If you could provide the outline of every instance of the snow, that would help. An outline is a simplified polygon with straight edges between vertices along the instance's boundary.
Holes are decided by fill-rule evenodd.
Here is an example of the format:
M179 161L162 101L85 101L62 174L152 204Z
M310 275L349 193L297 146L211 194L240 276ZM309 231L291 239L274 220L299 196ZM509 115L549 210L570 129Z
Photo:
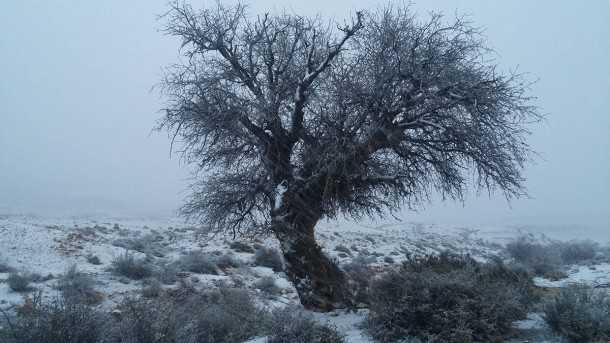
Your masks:
M142 286L141 281L128 281L115 276L107 269L112 260L124 252L124 248L114 245L119 240L140 240L153 237L163 255L155 258L155 263L167 263L194 249L210 253L230 253L243 263L243 267L224 270L218 275L192 274L188 275L200 289L240 283L253 294L261 307L273 308L298 304L298 295L284 273L276 273L270 268L253 265L253 254L233 251L229 246L231 241L221 235L211 236L177 218L62 217L0 216L0 261L19 270L43 275L52 274L56 276L63 273L73 264L96 279L98 290L104 292L105 300L100 306L110 310L125 297L139 292ZM420 255L447 251L470 255L475 259L483 261L497 255L501 245L519 235L519 229L508 227L466 227L417 223L398 223L375 225L354 224L350 226L321 222L315 233L324 251L341 264L348 263L357 258L367 259L375 270L382 271L407 259L409 254ZM317 320L334 325L346 336L348 342L367 343L372 341L359 326L366 317L366 309L355 313L338 310L330 313L311 313ZM544 287L563 287L571 283L583 283L595 286L610 283L610 264L600 264L595 266L573 266L566 280L554 281L536 278L535 283ZM22 303L27 295L13 292L5 282L8 274L0 274L0 308L5 308ZM530 314L527 320L513 323L518 330L537 332L544 331L540 314ZM281 291L275 295L265 294L256 288L256 281L263 277L272 277ZM48 298L58 293L54 288L56 279L34 284ZM278 243L270 237L256 239L257 244L277 248ZM102 262L101 266L90 264L85 257L90 254L98 256ZM279 185L276 193L279 200L285 189L284 185ZM267 341L263 336L248 341L254 343Z
M563 279L553 281L538 277L534 278L534 283L540 287L557 288L575 284L582 284L594 287L599 287L610 288L610 264L605 263L588 266L573 266L568 273L568 277Z
M286 186L285 185L283 181L282 183L278 184L276 188L275 194L275 198L274 209L279 209L282 203L282 199L284 194L287 190Z

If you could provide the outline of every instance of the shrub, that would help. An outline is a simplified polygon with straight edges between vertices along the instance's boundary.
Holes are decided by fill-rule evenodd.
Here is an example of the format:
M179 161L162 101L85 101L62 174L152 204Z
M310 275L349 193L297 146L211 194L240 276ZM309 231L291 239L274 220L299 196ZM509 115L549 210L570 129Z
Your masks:
M280 254L277 249L262 247L256 251L254 261L255 265L260 266L268 267L272 269L276 272L283 271L283 265L282 258Z
M394 258L390 256L385 256L384 258L384 262L390 264L394 264L395 262Z
M95 282L90 276L78 271L76 265L73 265L57 282L57 288L61 293L64 299L74 302L79 302L87 304L94 304L99 303L102 299L101 293L96 291L94 286Z
M75 303L59 297L48 303L42 303L41 296L37 295L30 303L28 311L21 311L17 317L10 319L6 329L7 333L5 343L97 343L100 335L101 315L85 304Z
M274 295L280 293L281 289L277 286L275 282L275 278L271 276L266 276L261 278L255 283L255 287L260 290L267 294Z
M522 236L507 244L506 249L510 256L518 263L523 265L531 272L537 275L544 276L547 274L554 274L559 271L563 263L562 257L560 251L555 247L548 245L543 245L536 241L532 237L526 236Z
M180 257L178 263L182 268L186 270L194 273L205 274L209 274L218 275L218 269L214 258L200 251L192 251Z
M142 296L146 298L154 298L159 297L162 293L163 289L161 283L158 279L154 278L152 278L145 280L144 288L143 286L142 291Z
M0 260L0 273L9 273L14 272L14 269L5 262L4 262Z
M183 324L177 318L177 310L175 305L166 299L156 299L150 300L142 299L128 298L119 305L117 315L108 323L103 343L177 343L182 342L178 337L178 331Z
M229 247L237 252L250 253L255 253L255 249L251 246L243 242L238 241L232 241Z
M351 293L353 297L352 301L354 305L358 306L361 304L369 304L369 289L371 281L374 275L365 260L360 258L354 258L351 262L342 266L342 268L347 275L350 281L349 284Z
M557 247L560 253L562 259L564 263L569 264L574 264L581 263L587 261L593 260L600 249L598 244L592 241L588 240L575 240L577 241L562 242L552 245Z
M111 270L115 274L127 277L134 280L139 280L148 277L152 275L152 269L146 260L142 259L138 259L131 254L127 250L126 252L113 260Z
M155 277L162 283L168 285L174 284L178 279L177 275L179 271L178 263L164 263L157 268L155 272Z
M316 322L310 315L307 315L298 309L288 307L283 309L274 311L272 318L272 322L267 342L270 343L308 343L312 342L319 343L342 343L346 342L345 338L333 327Z
M534 274L546 277L552 279L558 279L566 276L561 267L566 264L575 264L593 260L601 249L597 243L587 240L578 240L566 242L554 242L547 244L542 244L538 242L530 236L522 236L507 244L506 249L510 256L517 262L523 265Z
M510 333L512 321L525 318L531 299L532 284L526 272L509 268L501 263L481 264L468 257L441 254L440 256L430 256L410 260L404 263L400 269L388 272L372 282L370 294L370 312L368 320L368 331L375 338L384 342L390 342L408 338L428 339L434 337L444 342L498 341Z
M31 291L32 287L30 286L31 278L30 276L24 273L11 272L7 279L7 283L10 289L16 292L24 292Z
M92 254L88 254L86 257L87 262L94 265L101 265L102 263L99 257L95 255Z
M149 255L160 257L164 257L165 247L161 243L164 237L150 233L141 237L124 239L118 239L113 242L113 245L129 250L135 251Z
M610 299L606 293L600 292L596 292L590 288L582 286L573 286L560 290L559 294L552 300L545 304L544 309L544 318L549 327L572 342L607 342L610 338Z
M162 295L154 299L135 298L127 299L120 305L117 315L108 324L108 331L103 341L105 343L226 343L241 342L260 334L269 326L268 313L258 309L245 291L234 289L226 288L221 290L199 293L192 290L184 297L168 297Z
M260 334L268 325L268 313L258 309L246 291L238 289L224 288L217 291L213 291L194 296L180 307L187 312L188 319L183 321L190 323L183 330L181 337L189 337L183 338L182 342L213 343L225 343L242 342Z
M334 249L335 251L342 252L351 256L352 254L351 250L347 247L343 245L339 244Z
M231 254L223 254L216 259L216 263L217 267L222 269L233 268L237 268L241 266L241 262L237 259Z

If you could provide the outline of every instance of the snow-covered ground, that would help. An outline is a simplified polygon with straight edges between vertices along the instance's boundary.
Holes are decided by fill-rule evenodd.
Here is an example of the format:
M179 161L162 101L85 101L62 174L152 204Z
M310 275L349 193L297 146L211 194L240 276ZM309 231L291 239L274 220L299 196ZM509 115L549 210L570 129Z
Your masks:
M129 241L153 242L155 263L160 264L177 260L181 255L194 250L231 255L243 263L244 267L223 269L218 275L190 274L182 277L188 277L199 287L216 287L223 284L233 284L248 288L259 299L262 306L281 306L298 303L298 296L283 273L275 273L270 268L253 266L253 254L234 251L230 248L231 237L208 235L176 218L154 218L70 217L58 218L10 215L0 217L0 261L20 271L57 276L76 263L78 269L91 275L97 282L97 289L104 293L104 302L100 305L110 309L126 296L140 291L142 283L115 276L108 269L113 259L125 252L122 242ZM499 253L504 243L520 234L519 229L492 227L458 227L431 225L419 223L398 223L373 226L357 225L339 227L330 223L322 223L317 232L318 240L328 254L342 264L357 258L364 258L376 269L381 270L406 259L409 254L426 254L447 251L470 255L479 260L485 260ZM318 320L331 323L347 336L349 342L372 342L358 326L366 316L366 309L356 313L340 311L314 315ZM561 287L574 282L594 284L610 283L610 264L593 266L574 266L567 279L554 282L542 279L535 280L541 287ZM27 295L11 291L5 281L9 274L0 272L0 307L6 308L23 302ZM280 291L273 295L264 294L256 288L256 281L265 276L273 277ZM525 331L538 331L543 324L539 316L532 314L527 320L514 324ZM55 279L34 284L48 298L58 293L54 288ZM271 237L247 242L268 246L277 246ZM94 265L86 260L91 254L100 258L102 264Z

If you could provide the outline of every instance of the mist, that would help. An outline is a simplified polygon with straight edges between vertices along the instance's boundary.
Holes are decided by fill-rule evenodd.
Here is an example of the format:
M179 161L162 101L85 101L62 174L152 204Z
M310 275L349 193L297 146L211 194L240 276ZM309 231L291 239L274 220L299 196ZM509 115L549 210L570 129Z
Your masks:
M166 1L128 1L80 2L58 1L15 1L4 4L0 16L0 70L2 77L0 84L0 213L24 213L64 215L106 214L156 216L175 214L186 194L190 173L177 155L170 156L170 141L166 133L152 131L162 114L163 100L153 86L160 81L165 66L179 61L179 42L163 35L159 30L164 22L157 17L167 10ZM606 240L610 238L610 69L610 2L600 0L587 2L525 1L499 2L477 1L419 1L412 8L423 16L429 11L443 11L450 20L455 12L467 14L472 21L483 28L500 66L506 70L514 68L530 74L530 79L537 80L530 93L538 98L536 104L547 117L543 123L533 126L530 144L541 155L525 171L529 197L508 201L500 194L470 193L463 203L435 198L416 212L405 210L396 216L402 220L447 223L458 225L530 225L579 234L585 229ZM360 9L370 9L384 3L379 1L265 1L251 2L251 13L285 10L308 15L317 13L341 19Z

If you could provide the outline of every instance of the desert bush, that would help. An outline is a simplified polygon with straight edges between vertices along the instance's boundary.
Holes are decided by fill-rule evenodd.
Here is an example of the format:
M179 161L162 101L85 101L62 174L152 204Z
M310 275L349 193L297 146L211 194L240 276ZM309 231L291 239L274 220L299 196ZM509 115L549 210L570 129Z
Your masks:
M54 279L55 277L54 275L50 273L46 275L44 275L37 273L28 273L27 276L31 282L36 283L41 283Z
M180 271L179 264L174 262L169 263L164 263L160 265L156 268L154 272L154 276L162 283L168 285L175 284L178 279L177 275Z
M343 265L341 267L348 277L349 281L350 291L353 297L351 301L354 305L359 306L359 304L368 304L369 300L369 292L370 284L374 276L374 274L364 259L354 258L351 262Z
M5 326L5 337L3 342L13 343L97 343L100 335L102 316L88 305L72 302L66 299L59 297L47 303L42 303L40 293L29 303L27 311L21 311L17 316L12 318L6 317L9 322Z
M335 251L342 252L351 256L352 255L352 251L347 247L343 245L339 244L334 249Z
M145 298L154 298L159 297L162 293L163 289L161 283L158 279L154 278L149 278L151 279L146 279L144 283L144 287L142 289L142 296Z
M24 292L31 291L32 287L30 286L31 278L28 274L20 272L11 272L7 279L7 284L12 291L19 292Z
M314 320L312 316L308 315L296 308L287 307L273 312L272 321L267 342L270 343L308 343L312 342L319 343L342 343L346 342L345 338L333 327L322 324Z
M385 256L384 258L384 262L390 264L394 264L395 262L394 258L390 256Z
M541 244L529 236L521 236L506 245L506 249L509 254L515 261L523 266L536 275L544 276L551 274L555 274L560 270L563 263L562 257L559 249L555 246Z
M67 272L58 279L56 287L61 293L64 299L74 302L80 302L88 304L94 304L99 303L102 299L101 293L95 290L95 281L88 275L79 271L75 264L69 268Z
M258 309L245 290L226 289L204 292L189 291L186 297L161 296L149 299L141 298L131 298L124 301L119 307L118 313L107 325L108 331L102 343L226 343L241 342L262 333L269 325L269 317L266 312Z
M487 264L481 264L468 257L443 254L439 256L428 256L407 261L398 269L389 272L372 281L370 293L370 313L368 319L368 331L375 338L384 342L394 342L408 337L426 339L434 338L444 342L498 341L510 333L512 321L525 318L532 299L532 285L527 273L522 270L514 270L498 262Z
M250 253L255 253L255 249L253 247L246 243L238 241L234 241L230 243L230 248L237 252Z
M242 265L241 261L236 258L230 253L225 253L216 258L215 260L217 267L222 269L233 268L237 268L241 266Z
M95 255L91 254L88 254L86 257L87 262L94 265L101 265L102 263L99 257Z
M587 261L593 260L600 249L599 245L593 241L587 240L573 240L575 241L563 242L559 242L552 245L551 247L556 247L559 251L562 259L564 263L569 264L574 264L581 263Z
M242 342L260 334L268 327L268 315L265 311L258 309L246 291L239 289L225 288L196 295L181 305L182 311L187 311L185 317L182 321L188 323L181 332L181 342L190 343L225 343Z
M127 251L125 253L119 256L112 261L111 271L117 275L121 275L134 280L139 280L151 276L153 271L151 266L149 264L145 259L138 259L132 254Z
M182 303L189 299L190 299L199 293L199 291L189 279L183 278L179 278L178 281L177 287L173 288L169 288L165 290L165 294L175 302L178 303Z
M163 237L161 236L150 233L141 237L133 238L123 238L115 240L112 245L116 246L121 247L127 250L137 251L138 252L157 257L164 257L165 247L161 244Z
M255 287L265 293L272 295L280 293L281 289L276 285L275 280L276 279L271 276L266 276L261 278L255 282Z
M558 279L566 276L563 270L563 266L567 264L577 264L593 260L601 250L597 243L587 240L577 240L566 242L551 242L547 244L542 244L534 239L532 236L521 236L506 245L506 249L509 254L517 263L521 264L534 274L552 279Z
M216 264L215 258L200 251L191 251L185 255L181 256L178 262L179 266L185 270L195 273L204 274L209 274L218 275L218 268Z
M268 267L272 269L276 272L283 271L283 263L281 255L277 249L271 248L262 247L257 250L255 254L254 261L255 265L260 266Z
M560 290L559 294L553 299L544 305L544 318L549 327L572 342L608 342L610 339L610 299L606 293L583 286L573 286Z
M0 259L0 273L7 273L14 272L14 268L13 268L8 264L7 263Z
M175 305L167 299L156 299L150 300L144 299L128 298L119 305L117 313L112 320L107 323L104 338L100 341L103 343L177 343L182 342L178 337L178 332L183 324L177 319L177 309Z

